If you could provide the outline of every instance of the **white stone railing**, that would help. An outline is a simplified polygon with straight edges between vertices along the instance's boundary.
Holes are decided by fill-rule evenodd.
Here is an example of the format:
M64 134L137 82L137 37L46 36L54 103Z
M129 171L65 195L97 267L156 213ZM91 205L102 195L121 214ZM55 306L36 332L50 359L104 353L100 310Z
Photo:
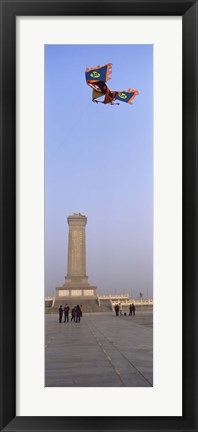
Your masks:
M97 297L101 300L105 300L118 299L118 300L121 299L127 299L125 300L129 299L129 295L127 294L128 295L124 294L120 294L122 295L101 295Z
M111 301L113 305L113 306L117 304L118 303L122 306L128 306L133 303L134 305L145 306L143 305L148 305L152 306L153 304L153 300L150 299L146 300L137 300L131 299L131 300L116 302L118 301Z

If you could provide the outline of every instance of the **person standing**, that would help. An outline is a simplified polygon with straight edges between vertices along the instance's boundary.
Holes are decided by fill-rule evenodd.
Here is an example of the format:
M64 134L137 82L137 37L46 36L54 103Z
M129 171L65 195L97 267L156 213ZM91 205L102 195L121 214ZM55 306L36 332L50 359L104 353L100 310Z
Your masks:
M76 310L76 322L80 322L81 314L81 310L79 305L77 305Z
M129 307L129 316L132 316L132 304L130 304Z
M63 311L62 305L60 305L59 310L59 323L63 322L62 321Z
M74 306L71 311L71 321L73 321L73 319L75 323L75 308Z
M115 310L116 316L119 316L119 306L117 303L115 306Z
M64 308L64 322L67 322L65 321L69 322L69 309L70 309L68 305L66 304Z
M136 309L134 304L132 304L132 312L135 317L135 311Z

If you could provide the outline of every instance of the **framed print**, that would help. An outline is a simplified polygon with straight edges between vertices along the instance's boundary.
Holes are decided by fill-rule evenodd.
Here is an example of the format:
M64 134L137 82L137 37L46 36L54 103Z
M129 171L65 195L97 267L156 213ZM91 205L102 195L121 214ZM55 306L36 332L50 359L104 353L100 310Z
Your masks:
M170 3L166 1L115 3L90 2L9 2L1 0L1 23L2 33L1 58L1 263L1 430L176 430L196 431L197 378L196 374L197 240L196 222L197 214L197 108L196 103L197 81L197 1Z

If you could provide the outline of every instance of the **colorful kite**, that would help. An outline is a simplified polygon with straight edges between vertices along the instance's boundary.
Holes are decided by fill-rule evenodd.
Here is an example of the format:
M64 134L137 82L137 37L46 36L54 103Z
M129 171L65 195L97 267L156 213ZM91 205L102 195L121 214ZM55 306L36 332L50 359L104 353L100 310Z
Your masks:
M112 72L111 73L112 64L110 63L102 67L98 66L95 68L90 68L92 69L87 68L85 73L86 79L87 84L93 89L92 96L92 101L98 103L98 102L106 104L119 105L119 103L113 102L116 100L129 103L127 104L132 104L132 100L139 94L137 90L131 90L130 88L126 91L120 91L122 92L115 91L111 91L106 84L107 81L111 79L109 76ZM97 99L103 96L104 97L103 101L98 101Z

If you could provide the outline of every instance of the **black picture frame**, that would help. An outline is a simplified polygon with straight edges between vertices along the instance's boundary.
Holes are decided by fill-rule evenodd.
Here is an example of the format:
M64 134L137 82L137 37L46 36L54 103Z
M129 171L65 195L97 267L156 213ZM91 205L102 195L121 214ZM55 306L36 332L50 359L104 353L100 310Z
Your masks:
M80 431L84 430L101 431L120 430L143 431L187 431L192 432L198 430L198 423L196 411L198 383L197 363L198 342L196 338L198 328L197 312L198 308L197 299L197 208L198 204L197 169L198 158L197 139L198 124L197 119L197 74L198 56L197 47L198 39L197 35L198 27L198 6L196 0L155 0L101 1L31 0L22 1L16 0L0 0L0 27L1 31L0 74L1 131L0 202L0 323L0 430L9 431ZM183 49L183 184L183 325L183 413L182 417L65 417L16 417L16 311L16 179L16 124L15 120L16 112L16 84L15 80L16 40L16 16L60 16L62 15L70 16L75 15L90 16L94 15L173 16L182 16L183 24L182 36Z

